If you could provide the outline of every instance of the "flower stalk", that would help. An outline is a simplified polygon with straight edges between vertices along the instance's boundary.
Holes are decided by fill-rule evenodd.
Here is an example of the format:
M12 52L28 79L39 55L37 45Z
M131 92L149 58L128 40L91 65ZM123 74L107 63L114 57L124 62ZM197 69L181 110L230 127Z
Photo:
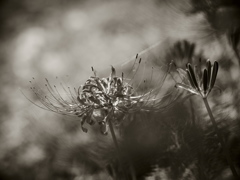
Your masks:
M125 180L129 179L128 178L127 172L125 170L123 166L122 160L121 157L121 151L118 143L117 140L116 136L112 122L112 121L111 117L113 116L107 116L108 120L107 120L109 127L112 138L116 149L118 162L120 163L120 168L122 169ZM113 113L112 109L110 112L110 115L114 114Z
M90 125L98 124L100 126L100 130L103 135L107 135L110 128L111 136L113 140L121 172L122 172L123 178L127 180L129 177L126 169L124 169L121 152L114 129L114 125L119 125L126 119L125 117L130 113L138 111L146 104L150 101L150 92L138 95L135 91L130 83L123 76L119 77L116 75L116 71L114 67L112 67L109 77L100 78L96 75L96 71L92 68L94 75L87 79L85 83L78 88L74 88L66 87L60 82L61 88L67 96L63 97L61 92L57 86L52 84L46 79L45 89L47 92L43 89L37 86L32 86L31 89L40 102L41 104L37 104L30 100L32 103L41 108L47 110L60 114L74 116L79 118L81 122L81 127L83 132L87 133L88 129L84 126L86 123ZM33 85L32 81L29 82Z
M207 61L207 63L206 67L203 71L202 73L201 69L199 70L198 71L196 67L195 70L189 62L186 66L187 67L186 72L186 73L188 81L189 84L177 83L176 86L177 87L184 89L193 94L199 95L202 99L209 115L211 122L214 128L218 138L227 160L228 165L229 165L233 175L235 179L239 179L238 173L237 172L232 161L226 146L224 140L223 136L221 132L218 127L210 107L207 98L209 94L214 86L216 79L219 67L218 63L216 60L213 65L214 66L212 66L210 61Z
M219 140L222 147L225 155L226 155L226 158L231 170L233 175L236 180L239 179L238 174L236 170L229 154L227 150L227 148L222 135L218 127L214 117L210 108L209 104L207 100L207 98L202 98L208 113L211 121L214 127L214 128Z

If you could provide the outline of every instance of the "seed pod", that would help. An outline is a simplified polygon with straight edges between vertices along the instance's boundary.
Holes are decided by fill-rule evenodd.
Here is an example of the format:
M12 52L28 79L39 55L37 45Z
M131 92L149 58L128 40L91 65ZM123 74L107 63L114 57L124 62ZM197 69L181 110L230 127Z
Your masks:
M213 87L214 86L218 71L219 65L217 61L215 61L213 66L213 70L211 80L211 81L209 90L210 92Z
M189 81L191 85L194 89L197 89L194 83L190 74L189 70L188 69L186 70L188 77Z
M206 95L208 87L208 73L207 69L204 69L203 76L202 82L203 80L203 85L204 95Z
M190 63L187 64L187 65L189 72L189 74L191 78L195 88L199 90L200 90L196 79L194 71Z
M208 59L207 64L207 73L208 71L207 75L208 74L207 81L207 85L209 88L211 77L211 73L212 75L211 68L211 63Z

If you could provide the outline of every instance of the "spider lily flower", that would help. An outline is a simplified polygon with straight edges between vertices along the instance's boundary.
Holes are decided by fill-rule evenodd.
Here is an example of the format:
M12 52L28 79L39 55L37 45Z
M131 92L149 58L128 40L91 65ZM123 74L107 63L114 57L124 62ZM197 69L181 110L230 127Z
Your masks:
M46 80L45 90L49 91L47 95L42 88L38 87L31 87L31 89L34 93L39 101L40 101L41 105L37 104L30 100L34 104L39 107L43 109L51 111L64 115L69 115L79 117L81 121L82 130L85 132L89 131L84 126L85 123L92 125L97 122L100 126L101 132L106 135L108 131L108 126L110 119L114 124L118 124L128 113L133 112L139 110L144 102L144 98L150 94L148 93L141 95L135 95L135 92L130 84L124 80L122 73L122 77L116 76L116 70L112 67L111 73L109 77L101 78L96 76L96 73L93 68L94 76L88 78L86 82L81 86L77 90L76 88L72 89L70 87L66 87L60 82L61 87L67 95L67 98L62 96L59 89L56 85L51 85L47 78Z
M193 94L199 95L203 97L203 98L207 98L208 95L211 91L214 86L216 79L218 71L219 65L217 61L214 62L213 66L212 66L210 61L207 61L207 65L203 72L195 67L194 69L190 63L189 63L185 66L187 67L185 71L183 72L180 69L180 71L185 74L186 77L187 75L187 83L177 83L175 87L180 88L184 89Z

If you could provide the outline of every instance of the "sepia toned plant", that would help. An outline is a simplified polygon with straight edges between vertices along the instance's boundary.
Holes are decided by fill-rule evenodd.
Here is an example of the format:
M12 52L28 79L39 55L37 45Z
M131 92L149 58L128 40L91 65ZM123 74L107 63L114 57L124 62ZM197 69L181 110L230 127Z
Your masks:
M31 87L31 89L34 93L43 106L41 106L35 103L34 104L41 108L55 112L60 114L67 115L75 116L81 118L81 124L83 132L87 132L87 128L83 127L86 122L90 125L97 123L100 125L102 134L107 134L110 119L115 124L119 124L120 119L124 119L124 116L131 112L139 110L143 105L145 101L149 101L148 96L150 92L144 94L138 95L134 92L133 87L123 78L123 72L121 77L116 76L116 71L114 67L112 67L110 76L102 78L96 76L96 74L93 68L91 69L94 71L94 75L87 79L85 83L77 89L75 87L72 91L70 87L66 87L61 83L62 88L68 96L68 98L64 98L59 91L56 85L51 85L47 78L45 86L49 94L48 95L44 94L42 89L39 87Z
M135 89L133 85L135 79L129 79L124 77L124 73L123 72L119 78L116 73L116 69L111 66L111 74L107 77L98 77L96 72L92 66L92 70L94 75L87 79L84 84L77 88L70 88L61 83L59 87L50 83L49 79L45 79L45 87L42 88L31 81L31 89L37 99L42 104L37 104L28 98L31 102L42 109L54 112L63 115L74 116L80 118L82 130L86 133L88 130L85 125L86 123L90 125L99 124L101 133L106 136L109 130L116 148L119 164L122 166L121 153L117 138L114 130L114 126L118 126L128 120L130 115L140 111L154 112L168 105L164 104L161 100L167 96L171 97L171 92L163 97L159 98L159 92L168 74L169 69L171 68L171 63L167 68L167 73L165 73L161 79L157 77L158 87L156 88L144 90L144 88L138 89L141 82L143 85L151 83L146 80L140 81ZM123 167L121 167L122 171L126 180L127 178L128 176ZM166 98L167 100L167 104L169 104L174 100ZM138 63L138 67L141 62L141 57ZM151 82L153 74L151 74L150 80ZM140 74L144 77L144 73ZM134 72L133 76L137 74Z
M214 117L211 109L208 102L207 98L209 94L214 86L216 80L219 67L218 63L216 60L213 65L213 67L208 59L206 68L204 68L203 73L200 68L198 69L196 65L194 69L190 63L189 63L185 66L187 67L185 71L181 69L178 69L180 74L184 75L186 80L187 78L187 83L176 83L176 87L179 88L183 89L193 94L201 96L203 101L206 108L212 124L214 128L224 153L233 175L236 179L239 179L238 174L235 168L232 160L227 150L226 144L225 142L222 134L218 127L217 123Z
M139 111L149 111L154 112L166 107L177 98L170 93L166 94L162 97L160 97L159 93L171 67L171 62L167 67L167 71L163 76L158 78L157 88L147 89L142 88L140 93L139 89L141 82L143 86L153 82L147 82L147 80L140 81L135 90L133 85L134 81L133 77L136 75L136 71L131 79L125 78L123 72L120 77L116 75L116 70L112 65L110 76L101 78L97 76L96 72L92 66L92 70L94 75L87 79L84 84L76 88L70 88L60 82L60 87L51 84L47 78L45 78L45 88L42 88L31 81L31 89L37 99L42 104L38 104L27 98L27 99L37 106L45 110L51 111L59 114L73 116L77 117L81 119L81 126L83 131L87 133L88 129L83 125L87 123L90 125L99 124L101 133L106 135L112 123L116 126L118 126L126 119L129 114ZM141 62L141 57L137 64L137 70L139 70L139 66ZM149 80L152 81L153 71ZM163 102L163 98L167 99L167 102ZM165 97L173 97L168 99ZM144 73L141 74L144 78ZM136 59L137 61L138 56L137 54Z

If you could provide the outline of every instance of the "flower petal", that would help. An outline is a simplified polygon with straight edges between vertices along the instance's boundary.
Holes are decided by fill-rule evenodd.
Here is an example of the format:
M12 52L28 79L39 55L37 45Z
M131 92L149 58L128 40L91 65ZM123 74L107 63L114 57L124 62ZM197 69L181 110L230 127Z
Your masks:
M107 135L108 133L108 126L106 122L103 121L99 123L100 125L100 130L103 135Z
M88 131L88 129L84 127L83 126L86 120L87 116L85 114L82 118L81 123L81 127L83 132L87 133Z

